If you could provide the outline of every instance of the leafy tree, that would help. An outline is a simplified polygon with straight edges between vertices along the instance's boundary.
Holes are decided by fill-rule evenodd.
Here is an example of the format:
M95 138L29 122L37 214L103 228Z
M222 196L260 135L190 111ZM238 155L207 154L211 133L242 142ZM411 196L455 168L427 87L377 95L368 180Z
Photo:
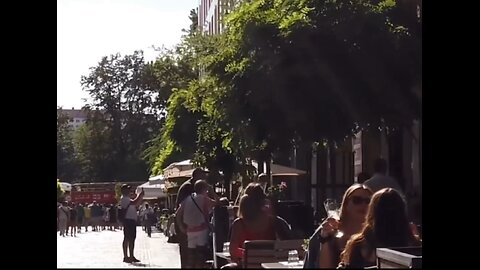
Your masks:
M201 79L188 81L188 87L182 87L170 97L166 124L156 142L159 150L153 169L158 172L174 154L185 154L196 148L194 156L197 163L216 169L243 173L252 158L262 161L270 159L273 153L287 152L295 144L307 144L313 142L327 142L332 146L343 141L361 129L409 125L413 119L421 117L421 21L407 14L403 7L392 0L377 1L345 0L253 0L244 2L227 17L225 33L217 36L203 36L198 33L187 36L178 48L182 48L179 59L186 59L194 67L201 67ZM196 137L194 146L191 139L178 134L178 130L189 130L188 134Z
M226 136L236 150L247 144L250 149L260 148L259 154L268 157L268 152L288 150L292 143L325 140L333 142L341 142L362 128L372 127L409 125L413 119L420 117L420 100L417 92L421 70L421 37L394 19L394 13L399 10L395 1L292 0L288 1L264 0L245 1L228 17L226 34L218 46L219 50L212 58L207 69L228 91L214 103L226 108L224 120L232 125L231 137Z
M142 158L143 152L146 148L148 142L160 128L165 110L163 107L165 94L161 84L157 82L152 65L144 61L143 52L137 51L131 55L127 55L123 57L119 54L103 57L97 66L92 68L89 76L83 76L81 81L83 88L91 95L92 103L87 105L86 109L92 112L83 131L78 138L79 153L88 177L92 177L92 180L111 181L118 179L134 181L148 179L148 166Z
M74 153L73 136L73 131L69 125L70 118L66 114L62 112L62 108L58 108L57 111L57 177L62 179L67 182L74 180L77 172L76 167L76 162Z

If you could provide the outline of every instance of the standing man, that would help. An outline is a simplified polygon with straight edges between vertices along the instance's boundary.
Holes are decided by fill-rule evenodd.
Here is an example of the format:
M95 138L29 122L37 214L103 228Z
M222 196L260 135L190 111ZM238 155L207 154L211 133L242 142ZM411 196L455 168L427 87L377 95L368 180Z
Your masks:
M371 189L374 193L384 188L392 188L397 190L402 196L405 199L402 189L398 183L395 179L387 175L387 161L382 158L376 158L374 165L374 173L372 177L364 182L364 184Z
M122 195L120 203L122 209L126 209L123 223L124 231L124 238L122 246L123 250L124 257L123 262L131 263L132 262L139 262L139 260L134 257L134 248L136 236L136 231L137 213L136 206L142 202L144 194L144 189L132 200L130 197L131 187L132 186L125 184L121 186L121 191ZM127 251L127 247L129 251L130 255L128 257Z
M180 204L182 203L184 199L190 196L194 191L194 185L196 181L202 179L206 179L207 173L200 168L196 168L192 173L192 177L183 183L180 187L178 193L176 204L176 209L178 209ZM179 241L179 247L181 263L181 268L186 268L188 264L188 244L187 235L181 231L180 227L179 227L177 222L175 222L175 229L178 241Z
M88 226L91 225L91 210L90 206L86 203L84 207L84 219L85 231L88 232ZM93 226L92 229L93 231Z
M267 174L263 173L262 173L258 175L258 182L261 184L262 188L266 194L269 192L268 189L270 186L270 180Z
M67 202L65 201L66 202L62 202L62 205L58 207L57 214L58 212L59 226L60 236L61 236L65 237L66 235L67 223L70 217L70 212L67 206Z
M183 201L177 211L176 219L182 232L187 234L187 237L189 253L188 257L189 261L188 268L203 268L205 264L206 259L209 255L207 247L208 243L209 229L208 218L210 213L219 200L218 196L214 191L213 187L204 180L197 180L194 185L194 193L192 194Z
M83 225L84 219L84 209L82 204L78 204L76 210L77 208L77 221L78 233L82 232L81 231L81 226Z

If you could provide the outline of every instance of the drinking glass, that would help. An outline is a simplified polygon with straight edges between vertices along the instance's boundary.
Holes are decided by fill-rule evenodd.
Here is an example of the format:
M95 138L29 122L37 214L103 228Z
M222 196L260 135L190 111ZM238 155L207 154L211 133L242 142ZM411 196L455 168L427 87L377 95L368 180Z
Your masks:
M328 218L333 218L338 221L340 220L340 204L337 203L336 200L332 199L328 199L324 201L324 206L328 216ZM340 238L343 236L343 232L337 230L336 234L335 232L335 237Z
M288 253L288 264L298 264L299 262L299 255L297 250L290 250Z

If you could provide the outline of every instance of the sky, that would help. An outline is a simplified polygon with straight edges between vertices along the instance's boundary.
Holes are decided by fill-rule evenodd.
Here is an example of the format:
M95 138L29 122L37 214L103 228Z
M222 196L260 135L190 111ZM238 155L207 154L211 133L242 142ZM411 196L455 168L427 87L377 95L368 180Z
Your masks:
M143 50L146 61L154 60L158 54L151 46L162 47L160 46L171 47L179 42L182 34L182 29L188 29L190 24L189 16L190 10L198 6L199 0L57 0L57 105L67 109L74 107L79 110L85 103L81 98L88 98L88 94L82 90L80 83L81 76L89 75L89 68L96 66L103 56L107 56L118 53L122 55L131 54L136 50Z

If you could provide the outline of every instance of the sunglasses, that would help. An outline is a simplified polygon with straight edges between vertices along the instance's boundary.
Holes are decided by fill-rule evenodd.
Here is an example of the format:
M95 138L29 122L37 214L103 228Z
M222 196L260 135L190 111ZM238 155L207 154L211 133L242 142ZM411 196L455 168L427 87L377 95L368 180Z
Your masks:
M370 198L366 198L358 196L352 196L351 202L352 200L353 204L358 205L362 203L367 204L369 204L371 200Z

